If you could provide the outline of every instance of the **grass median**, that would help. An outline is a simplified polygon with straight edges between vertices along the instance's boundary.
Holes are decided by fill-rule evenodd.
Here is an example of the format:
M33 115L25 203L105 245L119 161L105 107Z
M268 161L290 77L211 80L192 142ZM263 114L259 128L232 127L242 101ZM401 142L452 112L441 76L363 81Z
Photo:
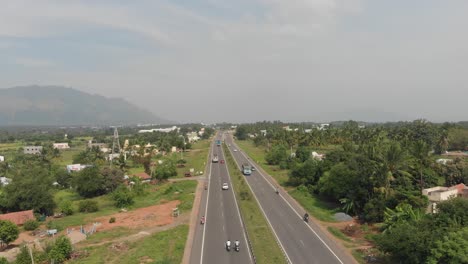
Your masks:
M234 190L247 231L250 240L253 248L253 252L256 258L257 263L275 264L278 263L286 263L285 259L277 242L252 193L247 185L244 178L233 159L227 147L223 144L226 160Z

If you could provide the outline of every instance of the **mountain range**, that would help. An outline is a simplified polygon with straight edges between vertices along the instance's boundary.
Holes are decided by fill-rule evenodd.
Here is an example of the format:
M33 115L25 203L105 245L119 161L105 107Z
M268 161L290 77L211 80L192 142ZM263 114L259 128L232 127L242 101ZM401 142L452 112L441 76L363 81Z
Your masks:
M22 86L4 89L0 89L0 126L25 125L50 126L81 125L129 125L142 123L165 124L169 122L148 111L136 106L121 98L110 98L94 94L90 94L71 88L59 86L37 86Z

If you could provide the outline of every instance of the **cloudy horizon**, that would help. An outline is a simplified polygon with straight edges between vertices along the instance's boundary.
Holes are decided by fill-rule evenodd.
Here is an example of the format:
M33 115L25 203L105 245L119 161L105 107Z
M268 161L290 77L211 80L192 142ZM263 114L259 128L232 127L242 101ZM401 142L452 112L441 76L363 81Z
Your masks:
M285 0L115 1L6 0L0 10L0 88L6 88L33 84L68 86L85 92L112 97L121 97L166 119L182 122L249 122L263 120L306 121L358 120L371 121L391 121L424 118L435 122L468 120L466 101L468 94L468 37L466 30L468 23L468 2L460 0L448 1L308 0Z

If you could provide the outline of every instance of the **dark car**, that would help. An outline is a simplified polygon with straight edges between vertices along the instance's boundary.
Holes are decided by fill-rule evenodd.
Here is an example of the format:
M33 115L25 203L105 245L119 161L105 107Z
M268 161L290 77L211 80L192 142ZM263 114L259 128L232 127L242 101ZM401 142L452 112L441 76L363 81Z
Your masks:
M223 164L226 162L224 160L220 160L220 163Z

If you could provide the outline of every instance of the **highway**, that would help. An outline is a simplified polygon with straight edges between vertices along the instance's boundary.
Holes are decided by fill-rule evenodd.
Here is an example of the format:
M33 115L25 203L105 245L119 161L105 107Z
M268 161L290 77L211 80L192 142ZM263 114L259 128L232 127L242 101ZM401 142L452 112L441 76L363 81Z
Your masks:
M253 165L258 169L249 176L245 177L264 214L269 222L284 252L289 263L298 264L340 264L357 263L352 256L347 253L344 249L326 235L317 224L310 220L308 224L301 219L305 212L301 208L288 194L281 190L277 195L275 191L276 187L269 175L266 175L260 171L259 166L248 158L246 154L242 152L234 142L231 136L226 134L225 139L226 144L231 144L229 148L239 167L244 163L249 163Z
M206 217L206 223L202 226L199 221L195 231L190 261L191 264L196 264L200 263L204 264L235 263L253 263L248 247L244 228L241 222L239 209L232 188L227 165L219 162L210 164L209 170L206 174L207 178L208 189L204 191L201 201L198 219L205 215ZM216 154L220 161L225 159L221 146L216 146L216 144L212 144L210 157ZM230 239L233 247L235 240L239 240L240 244L240 251L237 252L232 248L229 253L225 248L225 242ZM228 183L230 189L226 190L222 190L222 183ZM222 134L218 133L215 138L221 140Z

